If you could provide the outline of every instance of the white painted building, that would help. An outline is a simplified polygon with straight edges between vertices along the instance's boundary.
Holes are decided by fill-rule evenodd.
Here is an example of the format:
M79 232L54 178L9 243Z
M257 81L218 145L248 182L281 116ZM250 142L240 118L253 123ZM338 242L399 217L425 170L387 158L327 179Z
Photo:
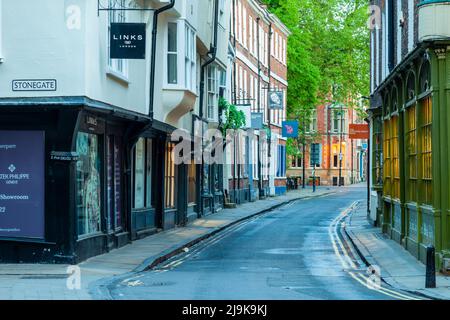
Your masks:
M0 0L0 144L15 147L2 149L0 174L12 167L31 176L30 181L22 182L20 192L30 192L29 201L14 203L7 214L0 217L0 225L11 232L0 232L0 246L6 260L76 262L126 244L130 241L176 225L182 225L204 212L217 210L221 199L216 193L214 178L218 168L206 168L194 165L175 166L170 156L173 145L169 136L174 129L183 128L193 134L193 120L201 116L209 126L217 126L219 114L217 103L221 87L226 85L226 72L228 60L228 24L230 17L230 0L174 0L170 1L118 0ZM145 23L145 60L110 59L110 23ZM155 11L166 7L158 16L154 65L152 58L152 36ZM217 39L216 58L207 69L201 66L213 55L214 33L217 24ZM201 73L203 69L205 77L203 112L200 111ZM0 184L0 192L14 195L19 190ZM200 189L200 179L207 177L209 182ZM32 149L24 147L31 141L35 141ZM152 65L155 77L152 82ZM28 218L34 226L27 225Z

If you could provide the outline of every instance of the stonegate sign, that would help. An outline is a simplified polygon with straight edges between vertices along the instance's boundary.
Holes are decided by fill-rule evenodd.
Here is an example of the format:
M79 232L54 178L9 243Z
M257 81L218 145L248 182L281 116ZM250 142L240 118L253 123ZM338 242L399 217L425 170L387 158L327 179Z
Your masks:
M12 91L56 91L57 89L57 81L53 79L33 79L35 80L29 79L31 80L13 80L12 83Z

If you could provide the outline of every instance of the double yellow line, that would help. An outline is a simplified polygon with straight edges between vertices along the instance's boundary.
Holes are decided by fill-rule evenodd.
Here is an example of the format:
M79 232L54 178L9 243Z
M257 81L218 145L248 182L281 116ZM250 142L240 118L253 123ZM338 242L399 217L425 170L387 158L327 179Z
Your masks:
M358 201L355 201L346 209L339 214L332 222L329 227L329 235L336 255L345 270L352 270L347 272L351 277L362 285L370 289L395 299L406 300L421 300L419 298L380 286L369 285L371 282L369 277L360 273L361 267L356 264L354 260L350 257L349 253L351 249L349 249L350 245L346 247L339 236L339 230L343 228L342 224L344 220L358 205Z

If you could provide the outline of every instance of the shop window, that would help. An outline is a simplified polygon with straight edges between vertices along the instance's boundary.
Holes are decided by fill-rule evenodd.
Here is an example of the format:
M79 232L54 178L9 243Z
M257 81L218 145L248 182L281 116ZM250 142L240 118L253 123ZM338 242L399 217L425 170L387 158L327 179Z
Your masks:
M137 141L135 148L134 157L134 209L138 209L149 208L153 207L152 198L152 139L147 139L142 138Z
M78 236L94 234L101 231L102 196L101 189L101 170L102 166L101 162L99 137L97 135L80 132L77 136L76 148L80 158L77 162L77 182L76 187L77 196L76 201L78 225Z
M108 206L108 230L114 230L123 227L122 222L123 222L122 215L122 154L123 150L119 139L114 136L108 136L107 145L107 184L108 200L107 198Z
M383 159L382 160L383 155L382 126L382 122L381 117L375 117L373 124L373 158L374 156L373 163L373 170L374 184L378 185L382 185L383 181L382 167Z
M196 166L194 162L190 162L192 163L188 165L188 203L189 205L193 205L196 203L197 199L197 192L196 188L197 184L196 179Z
M406 110L406 144L407 164L408 168L407 173L407 201L417 202L417 132L416 109L415 103Z
M170 143L167 144L165 159L165 208L170 209L175 208L175 165L172 157L174 145L176 144Z
M134 208L145 208L145 139L140 139L137 143L135 148L134 185Z
M392 176L391 167L391 145L390 124L390 120L384 120L384 128L383 137L384 139L383 144L384 144L383 148L384 152L383 171L384 180L383 183L383 193L388 196L391 195L391 174Z
M391 125L391 135L392 157L392 174L393 182L392 196L397 199L401 198L400 197L400 174L399 151L399 139L398 120L397 116L390 119Z
M421 102L421 114L422 118L421 133L420 132L421 140L421 160L422 176L421 174L422 182L422 187L420 191L422 198L422 203L432 205L432 104L431 97L428 97Z

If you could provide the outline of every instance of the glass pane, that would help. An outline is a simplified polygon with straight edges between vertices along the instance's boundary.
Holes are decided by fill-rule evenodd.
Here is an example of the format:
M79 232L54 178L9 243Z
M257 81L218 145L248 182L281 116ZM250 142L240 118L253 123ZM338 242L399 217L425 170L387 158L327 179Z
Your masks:
M152 140L148 139L147 141L146 158L146 207L152 207L152 196L151 198L152 192L151 194L152 188Z
M97 135L83 133L79 133L77 137L77 151L80 157L77 163L77 205L78 227L78 235L83 235L95 233L101 230L100 220L101 216L101 179L100 175L101 169L101 160L99 157L99 145Z
M137 143L135 149L135 203L134 208L141 209L139 208L144 208L145 204L145 185L144 187L145 179L144 172L145 166L144 143L144 139L141 138Z
M115 194L115 213L116 223L115 228L123 227L122 222L122 181L121 177L122 171L122 151L123 153L122 146L120 140L115 139L114 148L114 182L115 188L114 186Z
M177 76L177 55L175 54L168 54L168 83L171 84L177 84L178 81Z
M177 52L177 24L175 23L169 23L168 26L168 51L171 52Z
M188 165L188 203L191 205L196 203L196 164L192 163Z

